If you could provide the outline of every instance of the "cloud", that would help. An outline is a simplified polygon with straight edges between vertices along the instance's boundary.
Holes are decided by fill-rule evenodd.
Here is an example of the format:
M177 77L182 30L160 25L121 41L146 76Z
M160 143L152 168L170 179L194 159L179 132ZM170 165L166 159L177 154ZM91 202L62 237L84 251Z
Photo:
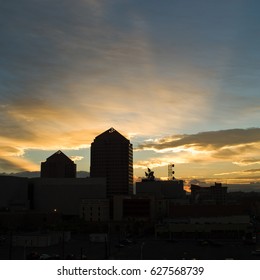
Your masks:
M187 163L192 162L197 163L202 162L206 163L222 161L226 161L241 165L258 164L259 160L252 157L260 153L260 128L249 128L247 129L234 129L215 131L202 132L195 134L190 134L176 135L154 140L156 141L145 141L136 148L136 150L152 150L165 156L162 156L165 165L169 161L177 163Z
M135 162L134 164L134 168L138 168L147 169L147 167L152 168L153 168L166 165L167 164L167 160L160 158L161 159L151 158L148 160L140 160Z
M245 166L257 164L260 164L260 158L251 158L247 159L242 159L235 162L233 163L240 166Z
M170 137L161 139L156 143L147 143L139 145L138 149L152 149L159 150L175 148L181 147L188 148L194 148L198 150L210 150L219 149L223 148L260 142L260 128L250 128L246 129L231 129L227 130L213 131L201 132L196 134L192 134L174 135Z
M246 173L249 174L247 173L253 174L260 173L260 169L251 169L247 170L242 170L229 172L225 172L216 174L213 175L220 176L229 175L240 174L241 176Z
M250 170L245 170L242 172L249 173L259 173L260 171L260 169L248 169Z
M200 117L196 114L197 110L207 113L208 104L206 100L209 94L207 88L203 87L195 80L189 82L185 76L199 75L197 70L186 68L184 77L177 76L173 79L159 77L155 63L155 54L152 45L144 18L134 9L122 9L124 19L120 25L121 16L113 14L115 7L114 2L81 0L71 4L71 1L58 2L54 1L32 1L28 0L18 3L6 2L1 17L7 29L3 31L2 41L3 55L3 67L0 72L1 88L0 102L8 106L12 119L4 122L13 124L23 121L27 123L38 122L40 132L43 121L46 128L49 122L60 130L62 115L67 126L84 120L96 127L97 123L106 122L118 126L126 127L126 131L142 134L154 133L160 124L162 132L167 130L172 123L179 127L199 121ZM17 127L16 131L20 130L29 137L34 136L27 133L27 127ZM187 119L181 117L182 111L186 112ZM185 102L192 96L193 103ZM170 113L163 116L165 111Z
M70 156L70 159L73 161L80 161L85 158L82 156Z
M15 166L21 164L21 168L33 168L33 164L22 157L26 149L71 149L89 146L95 136L112 126L119 130L125 135L136 135L135 142L140 136L159 137L159 142L150 142L145 146L140 145L139 149L154 149L158 152L173 151L178 162L218 159L235 156L238 163L238 152L248 153L246 158L240 160L250 159L256 147L250 141L251 152L242 151L243 147L237 147L248 142L240 130L220 132L207 132L199 134L177 134L183 131L193 131L197 124L201 128L208 124L218 126L215 121L217 111L219 123L226 123L231 120L238 121L240 114L236 114L237 118L226 118L225 112L238 112L247 116L258 115L258 96L249 102L249 98L241 98L234 103L236 96L227 97L225 103L218 96L220 91L217 86L220 72L214 65L215 61L220 68L221 73L230 54L228 47L212 56L211 50L219 49L214 40L206 50L198 45L197 37L202 31L209 36L212 30L200 29L203 25L197 20L187 20L186 16L182 19L181 12L186 12L187 8L163 5L151 9L149 0L140 5L137 1L112 1L99 0L57 1L21 0L17 1L6 1L1 5L0 16L1 45L0 86L0 140L3 147L0 151L0 159L10 155ZM165 164L171 160L171 156L152 160L154 166ZM162 138L170 131L176 131L176 137ZM157 8L166 14L166 20L161 18ZM228 110L220 108L231 104L232 108ZM248 131L249 135L253 140L253 131ZM206 55L210 59L206 61L201 58ZM218 106L216 100L221 100L222 106ZM136 164L142 166L146 165L145 161ZM237 138L240 144L234 143Z

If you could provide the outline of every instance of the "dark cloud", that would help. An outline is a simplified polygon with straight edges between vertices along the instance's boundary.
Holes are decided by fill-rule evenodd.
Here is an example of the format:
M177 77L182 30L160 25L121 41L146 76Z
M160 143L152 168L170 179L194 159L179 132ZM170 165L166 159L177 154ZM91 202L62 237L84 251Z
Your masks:
M192 147L192 148L200 150L212 150L219 149L225 147L240 145L245 145L251 143L255 143L260 141L260 128L249 128L247 129L234 129L214 131L202 132L196 134L192 134L174 135L172 137L160 139L158 142L149 143L145 143L138 146L139 149L150 149L161 150L171 148L183 147L188 148ZM235 152L228 149L222 152L231 155Z
M247 165L260 164L260 158L252 158L248 159L242 159L234 163L238 164L236 165L240 165L242 166Z
M256 173L260 172L260 169L248 169L250 170L245 170L242 172L249 173Z
M84 79L92 82L102 78L103 82L110 83L117 79L131 67L139 68L135 66L142 60L142 45L138 44L139 37L134 34L126 34L124 25L116 26L114 16L109 13L101 12L106 5L104 1L79 0L72 3L70 0L58 1L48 0L44 1L26 0L18 1L5 1L1 4L0 19L1 68L0 66L1 97L9 100L13 98L40 95L48 96L54 99L61 94L64 98L70 83L80 82ZM129 16L124 21L131 21ZM111 0L109 6L114 5Z
M22 1L5 1L1 4L0 17L0 28L1 36L0 40L1 48L0 87L1 91L0 98L4 102L8 103L12 100L19 100L37 95L52 100L57 100L62 94L64 103L68 102L66 95L68 91L68 85L72 82L76 82L84 77L89 79L101 73L107 72L106 66L100 67L100 61L102 56L101 52L106 50L107 46L108 37L102 38L102 34L109 33L105 26L103 29L99 29L98 22L94 14L93 16L90 1L77 1L73 2L73 8L70 1L49 1L20 0Z
M201 185L206 185L207 183L206 182L201 180L202 179L190 179L192 180L188 180L187 183L187 184L192 185L190 184Z

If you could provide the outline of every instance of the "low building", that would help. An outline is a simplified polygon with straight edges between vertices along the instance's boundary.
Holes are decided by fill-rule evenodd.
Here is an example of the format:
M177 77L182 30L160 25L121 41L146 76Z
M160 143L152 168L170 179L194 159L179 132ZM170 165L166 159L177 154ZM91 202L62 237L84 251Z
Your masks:
M3 211L21 211L28 210L29 206L28 189L28 178L17 177L13 176L0 176L0 209Z
M48 157L46 161L41 163L41 177L44 178L76 178L76 164L68 157L62 152L60 150L55 153L49 157Z
M185 198L186 194L184 190L183 181L181 180L171 180L163 181L157 180L159 181L153 180L144 180L141 182L137 182L136 185L136 195L152 195L157 199L178 199Z
M239 205L200 205L176 205L172 203L169 206L169 217L156 225L156 232L157 236L163 235L167 238L190 238L241 238L247 234L252 233L253 229L250 221L250 217L247 213L244 208Z
M9 212L0 212L0 224L2 229L9 229L13 230L17 229L22 230L27 230L29 231L41 228L51 228L55 227L61 223L62 221L62 217L60 213L54 212L46 213L34 211L15 211Z
M201 187L197 185L191 185L191 193L190 197L192 205L193 204L225 204L227 200L227 187L223 187L221 183L215 183L215 185L214 186L206 187Z
M132 196L114 196L113 199L113 220L116 221L150 221L154 220L155 213L153 212L155 211L154 206L154 198L152 197L138 196L140 197Z
M105 222L109 221L110 217L110 210L109 206L110 204L108 199L83 199L81 200L80 211L80 217L89 222Z
M32 206L33 210L44 212L57 212L61 213L65 215L80 215L80 212L82 199L106 199L106 178L34 178L30 180L30 191L32 198L33 203Z

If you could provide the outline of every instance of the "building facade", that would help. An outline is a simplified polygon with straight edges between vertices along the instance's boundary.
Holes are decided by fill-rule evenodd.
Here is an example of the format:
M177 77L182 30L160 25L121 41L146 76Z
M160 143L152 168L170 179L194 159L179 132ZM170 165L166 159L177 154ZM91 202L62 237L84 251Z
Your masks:
M31 194L33 203L32 209L37 211L50 213L53 212L60 213L66 215L81 215L81 203L83 199L105 199L106 195L106 182L105 178L31 178L30 181Z
M46 161L41 163L41 177L44 178L76 178L76 164L69 158L63 153L60 151L58 151L49 157L48 157Z
M89 222L105 222L109 221L110 217L109 212L110 214L109 204L109 200L107 199L82 199L81 204L80 217Z
M155 198L160 199L184 199L186 195L186 193L184 190L183 181L181 180L156 181L154 181L144 180L141 182L136 182L136 195L153 195Z
M225 204L227 199L227 187L223 187L221 183L215 183L215 185L214 186L206 187L201 187L197 185L191 185L191 203L194 204Z
M17 211L22 210L28 210L29 208L28 186L28 178L24 178L12 176L0 176L0 210Z
M113 128L111 128L96 137L91 145L91 156L90 177L105 177L107 181L107 196L111 197L114 195L127 195L133 193L133 150L132 145L128 139L127 139Z
M116 221L153 221L155 213L154 212L154 199L153 197L137 196L129 196L119 195L113 197L113 220Z

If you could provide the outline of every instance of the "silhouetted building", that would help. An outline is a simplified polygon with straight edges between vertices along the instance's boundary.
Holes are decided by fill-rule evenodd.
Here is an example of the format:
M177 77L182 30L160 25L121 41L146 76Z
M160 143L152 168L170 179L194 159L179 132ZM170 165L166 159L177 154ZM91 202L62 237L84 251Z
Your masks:
M82 198L81 203L80 217L89 222L102 222L109 221L110 215L109 216L110 211L109 206L110 206L109 201L109 199L83 199Z
M106 199L106 182L105 178L31 178L30 182L32 190L33 210L38 211L50 213L53 212L61 213L65 215L80 215L81 203L83 199Z
M186 194L186 193L183 188L183 181L181 180L156 181L153 180L144 180L141 182L137 182L136 185L136 195L153 195L156 199L167 198L177 199L185 198Z
M191 185L191 203L194 204L224 204L226 203L227 195L227 187L223 187L221 183L215 183L215 185L214 186L206 187L201 187L197 185Z
M153 197L129 196L118 195L113 197L113 220L116 221L127 221L131 222L136 221L150 221L154 219L154 199Z
M168 218L163 219L163 223L156 225L155 230L157 236L163 233L166 233L167 238L201 238L240 238L249 233L252 233L253 228L250 222L250 215L239 205L212 205L214 204L207 205L203 204L185 205L177 205L173 203L169 203L169 209Z
M133 154L132 145L128 139L127 139L114 129L112 128L97 136L94 141L91 145L91 158L90 177L105 177L107 180L107 196L110 197L117 194L133 194Z
M0 211L16 211L23 210L21 211L28 210L29 208L28 185L28 178L24 178L12 176L0 176Z
M69 158L63 153L60 151L58 151L49 157L48 157L46 161L41 163L41 177L44 178L75 178L76 176L76 164Z

